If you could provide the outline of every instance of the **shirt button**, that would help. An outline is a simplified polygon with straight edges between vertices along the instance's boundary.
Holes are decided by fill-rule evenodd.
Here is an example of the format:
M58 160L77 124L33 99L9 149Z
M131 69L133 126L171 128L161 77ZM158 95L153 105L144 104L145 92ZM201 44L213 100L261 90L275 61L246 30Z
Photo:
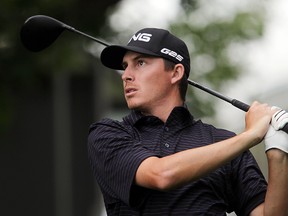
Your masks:
M165 143L165 147L168 148L171 146L167 143Z
M164 129L167 133L169 131L169 127L165 127Z

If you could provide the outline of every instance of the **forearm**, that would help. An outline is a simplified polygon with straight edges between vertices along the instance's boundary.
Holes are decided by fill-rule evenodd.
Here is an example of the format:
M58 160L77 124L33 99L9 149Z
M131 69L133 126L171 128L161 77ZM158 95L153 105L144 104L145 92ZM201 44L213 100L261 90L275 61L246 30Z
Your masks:
M273 215L282 216L288 216L288 154L280 150L276 149L272 149L267 151L268 165L269 172L268 181L268 188L265 200L264 215L267 216L275 216Z
M174 167L170 171L172 176L176 176L172 178L176 180L181 184L195 180L202 177L207 174L225 164L233 159L240 154L248 149L254 145L254 140L251 139L250 135L243 133L230 139L226 140L210 145L201 148L193 149L189 151L181 153L175 157L177 155L174 155L175 158L174 163L171 159L173 156L165 158L168 162L168 167ZM177 185L177 183L174 184Z
M232 138L213 144L207 146L184 151L162 158L146 159L140 166L136 175L136 183L142 186L155 189L166 190L181 186L200 178L223 165L259 142L261 140L253 138L256 137L248 132L245 132Z

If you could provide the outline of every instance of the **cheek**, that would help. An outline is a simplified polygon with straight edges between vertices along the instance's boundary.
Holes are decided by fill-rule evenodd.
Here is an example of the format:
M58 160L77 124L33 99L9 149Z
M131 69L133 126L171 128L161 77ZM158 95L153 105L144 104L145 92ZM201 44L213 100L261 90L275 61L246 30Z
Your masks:
M143 83L145 85L143 85L145 92L149 94L150 93L155 93L155 91L159 91L161 88L162 84L161 80L156 77L150 77L150 78L145 80Z
M164 71L164 66L160 65L162 64L157 64L157 67L152 67L152 66L141 73L139 75L138 80L142 89L144 94L149 96L149 94L161 94L166 91L169 87L171 82L169 73L166 71Z
M145 91L145 95L148 97L152 97L153 94L153 97L161 97L165 96L168 90L169 90L170 84L169 86L169 81L164 79L165 78L157 78L150 79L146 84L144 89L142 90Z

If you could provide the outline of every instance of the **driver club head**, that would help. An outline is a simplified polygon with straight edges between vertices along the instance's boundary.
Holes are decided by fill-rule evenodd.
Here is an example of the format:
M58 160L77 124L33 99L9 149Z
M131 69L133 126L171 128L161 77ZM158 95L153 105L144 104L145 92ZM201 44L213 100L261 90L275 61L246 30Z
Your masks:
M27 19L24 23L21 29L20 34L21 41L25 47L29 50L34 52L38 52L46 48L52 44L58 37L67 27L67 25L55 19L48 16L42 15L36 15Z

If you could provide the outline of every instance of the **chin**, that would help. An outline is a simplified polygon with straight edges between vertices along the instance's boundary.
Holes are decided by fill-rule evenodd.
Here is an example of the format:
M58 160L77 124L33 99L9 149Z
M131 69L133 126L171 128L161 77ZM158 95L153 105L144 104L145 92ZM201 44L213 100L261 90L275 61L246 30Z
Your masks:
M137 106L133 104L128 104L128 108L131 109L137 109L135 110L139 109L139 106Z
M137 110L141 109L142 106L138 103L137 103L130 101L131 102L127 101L127 105L129 109L133 109Z

